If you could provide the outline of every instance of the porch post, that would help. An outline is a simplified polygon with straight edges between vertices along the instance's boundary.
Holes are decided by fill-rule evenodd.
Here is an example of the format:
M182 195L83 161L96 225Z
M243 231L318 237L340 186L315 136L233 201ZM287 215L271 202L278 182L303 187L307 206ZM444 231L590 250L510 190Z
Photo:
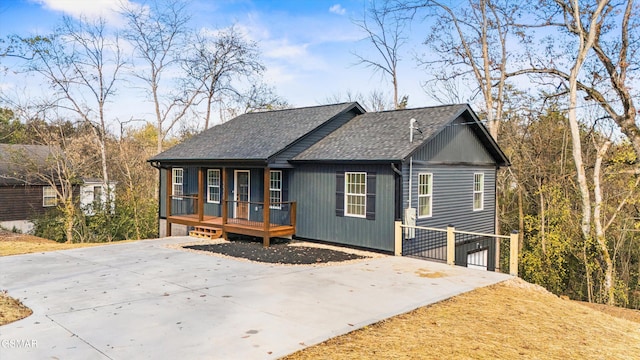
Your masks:
M224 228L227 223L228 215L228 200L227 177L227 167L222 167L221 179L222 197L221 207L222 218L223 238L227 241L227 234Z
M269 247L270 239L269 235L270 225L270 168L265 166L264 171L264 178L263 215L264 226L263 227L264 234L263 235L263 247Z
M204 170L201 166L198 169L198 193L197 204L198 218L199 222L203 222L204 204L204 184L205 180L204 175Z
M519 254L518 252L519 236L517 231L513 231L510 235L510 263L509 267L510 275L518 277L518 268Z
M166 227L165 236L171 236L171 225L170 218L171 214L172 192L172 169L167 167L166 172Z
M397 256L401 256L402 254L402 230L401 226L402 222L400 221L395 221L394 224L394 255Z
M446 235L447 233L447 247L446 245L447 252L446 257L446 261L448 265L455 265L455 231L455 227L452 225L448 225L446 231L447 229Z

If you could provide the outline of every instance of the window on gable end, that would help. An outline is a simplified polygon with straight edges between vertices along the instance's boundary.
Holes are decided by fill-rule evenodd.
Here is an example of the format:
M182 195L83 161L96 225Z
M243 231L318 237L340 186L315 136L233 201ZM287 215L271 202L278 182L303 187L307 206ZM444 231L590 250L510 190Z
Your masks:
M483 210L484 204L484 173L475 173L474 176L473 199L473 210L478 211Z
M418 173L418 217L421 218L432 217L432 193L433 189L432 185L433 175L430 173Z

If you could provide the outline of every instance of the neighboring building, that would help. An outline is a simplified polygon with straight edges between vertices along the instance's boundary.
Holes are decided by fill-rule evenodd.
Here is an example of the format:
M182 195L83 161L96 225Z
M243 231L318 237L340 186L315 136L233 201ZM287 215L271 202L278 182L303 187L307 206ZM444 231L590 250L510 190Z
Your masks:
M498 167L510 165L508 160L468 105L456 105L367 113L357 102L245 114L207 130L150 159L151 164L160 169L160 233L165 236L175 232L186 233L188 226L205 226L223 229L227 233L236 233L263 237L266 245L270 237L291 236L392 252L394 248L394 223L415 212L417 225L444 227L451 224L464 231L493 232L495 227L495 178Z
M110 181L108 187L104 185L103 180L95 178L83 178L79 193L80 197L80 206L86 216L94 216L96 209L102 208L106 204L108 199L110 199L111 210L112 214L115 210L115 195L117 182L113 181Z
M0 226L9 230L15 229L26 233L33 229L33 219L44 214L48 210L54 208L58 205L58 198L56 189L51 186L51 182L47 181L34 173L45 174L51 173L51 150L48 146L40 145L20 145L0 144ZM98 199L106 200L106 194L105 187L100 183L79 181L74 191L74 197L82 196L82 205L88 205L83 207L87 215L92 215L94 201ZM113 182L109 193L115 195L115 182ZM98 187L100 195L96 199L95 194Z

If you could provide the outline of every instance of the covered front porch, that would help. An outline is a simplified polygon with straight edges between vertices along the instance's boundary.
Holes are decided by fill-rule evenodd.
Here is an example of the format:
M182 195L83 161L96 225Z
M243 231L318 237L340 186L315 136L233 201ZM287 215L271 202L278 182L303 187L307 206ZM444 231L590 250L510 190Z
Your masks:
M183 187L187 177L182 174L183 178L177 177L173 171L178 168L166 168L165 211L167 236L171 236L171 224L178 224L195 227L221 229L224 239L230 233L259 237L263 238L263 246L268 247L272 237L289 237L296 233L296 203L291 201L272 201L282 199L282 189L278 190L274 186L274 172L267 167L262 169L241 170L224 167L220 169L205 167L189 168L197 171L197 192L179 191L181 189L192 189L196 187ZM261 185L263 194L251 195L250 174L262 173L262 179L253 179L253 187ZM176 179L181 180L181 186L174 187ZM275 177L282 182L282 171ZM253 201L256 197L259 201Z

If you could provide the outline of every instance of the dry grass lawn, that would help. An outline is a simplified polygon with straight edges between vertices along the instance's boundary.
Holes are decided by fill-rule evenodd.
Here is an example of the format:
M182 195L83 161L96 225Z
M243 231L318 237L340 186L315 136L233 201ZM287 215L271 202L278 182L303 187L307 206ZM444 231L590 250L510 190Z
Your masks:
M637 311L616 308L617 318L573 301L560 299L541 288L517 279L513 279L503 283L473 291L442 302L401 315L333 339L290 355L286 360L313 359L546 359L640 359L640 319Z
M24 318L31 315L32 311L21 303L21 302L8 296L5 291L0 291L0 325L4 325Z
M71 243L73 244L62 243L30 235L18 234L0 230L0 256L4 256L24 254L37 252L41 252L63 250L86 247L105 245L109 243ZM122 243L122 241L118 241L117 243Z

